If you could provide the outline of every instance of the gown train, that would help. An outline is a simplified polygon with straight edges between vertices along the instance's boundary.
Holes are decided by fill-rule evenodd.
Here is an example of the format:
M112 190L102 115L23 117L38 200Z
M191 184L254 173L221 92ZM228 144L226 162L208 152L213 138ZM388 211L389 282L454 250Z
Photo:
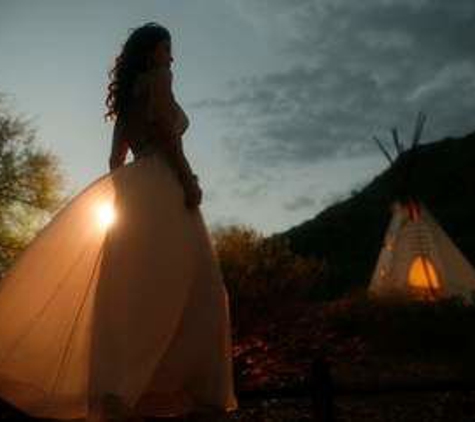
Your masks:
M31 416L65 419L101 420L102 400L112 394L128 408L141 415L168 416L183 415L190 411L213 406L229 411L238 408L233 388L232 352L228 298L216 254L199 208L187 209L184 204L184 192L180 183L162 155L154 153L130 162L96 179L68 202L37 235L0 281L0 396Z

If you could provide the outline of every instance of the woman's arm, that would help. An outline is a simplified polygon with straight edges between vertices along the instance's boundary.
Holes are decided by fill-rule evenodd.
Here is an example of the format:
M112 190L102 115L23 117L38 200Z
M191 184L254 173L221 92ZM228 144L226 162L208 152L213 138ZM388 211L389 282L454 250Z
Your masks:
M115 121L112 138L112 145L110 154L109 159L109 167L110 171L111 171L122 165L125 161L129 145L125 138L121 132L120 124L117 118Z
M160 144L160 146L164 152L169 162L177 174L180 181L183 185L188 185L191 183L197 182L197 177L194 173L184 153L181 139L180 137L168 142L164 142Z
M158 139L160 139L160 143L159 147L164 151L165 155L182 184L188 184L197 180L184 153L181 136L175 132L175 126L177 109L172 89L172 74L169 68L164 67L153 70L147 115L149 121L153 127Z

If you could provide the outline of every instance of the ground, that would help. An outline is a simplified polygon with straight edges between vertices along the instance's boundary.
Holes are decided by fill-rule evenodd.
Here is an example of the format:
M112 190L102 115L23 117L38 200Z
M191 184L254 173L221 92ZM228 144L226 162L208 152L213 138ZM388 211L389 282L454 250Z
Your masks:
M475 320L475 310L452 304L447 306L422 309L415 307L405 309L374 307L365 302L357 303L351 300L340 300L326 303L296 302L270 310L266 317L233 339L236 389L239 396L244 391L297 385L308 380L312 361L317 356L327 360L335 385L365 386L378 382L384 385L396 382L421 382L475 380L475 365L471 362L475 349L471 335ZM475 421L475 389L470 392L404 392L384 394L364 394L336 396L334 402L334 412L337 421L408 422ZM240 409L229 416L230 421L251 422L279 421L300 422L312 420L312 402L307 395L299 398L287 399L280 397L257 401L239 399ZM13 421L26 421L27 417L4 404L0 420Z

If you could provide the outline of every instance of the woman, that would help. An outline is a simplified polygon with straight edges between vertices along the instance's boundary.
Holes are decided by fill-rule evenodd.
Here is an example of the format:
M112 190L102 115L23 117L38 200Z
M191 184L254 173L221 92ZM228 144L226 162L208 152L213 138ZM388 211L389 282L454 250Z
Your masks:
M189 124L187 116L175 100L172 92L171 37L167 29L155 23L148 23L134 30L125 43L111 74L106 116L115 118L109 163L111 171L98 178L66 204L38 234L0 282L0 397L33 416L61 419L81 418L89 421L118 420L140 420L144 416L166 417L202 415L209 421L238 407L233 387L232 356L228 299L217 257L199 208L202 194L198 182L183 153L182 136ZM134 161L125 163L128 147L133 151Z

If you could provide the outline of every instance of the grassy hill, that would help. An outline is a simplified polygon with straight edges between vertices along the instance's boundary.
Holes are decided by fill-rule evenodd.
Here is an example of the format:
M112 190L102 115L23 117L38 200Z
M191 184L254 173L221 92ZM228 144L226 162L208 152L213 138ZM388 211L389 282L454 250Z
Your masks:
M305 256L315 256L328 262L328 278L327 291L338 295L353 288L361 288L367 286L372 273L390 216L390 206L394 198L406 188L424 202L445 230L470 261L475 264L475 132L460 138L446 138L436 142L420 145L415 151L402 153L394 164L350 198L333 205L311 219L286 231L270 236L288 238L293 251ZM408 174L408 168L413 169Z

